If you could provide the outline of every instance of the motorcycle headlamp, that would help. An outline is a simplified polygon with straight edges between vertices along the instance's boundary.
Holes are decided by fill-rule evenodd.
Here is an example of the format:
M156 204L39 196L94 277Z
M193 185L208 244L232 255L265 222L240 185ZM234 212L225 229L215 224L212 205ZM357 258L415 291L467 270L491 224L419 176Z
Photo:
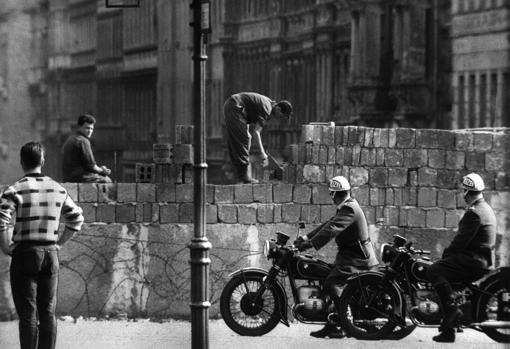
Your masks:
M263 248L263 253L265 257L269 259L274 257L274 253L275 255L277 245L276 244L274 241L266 240L265 240Z
M380 248L380 254L382 262L386 264L392 262L393 258L394 259L398 252L395 247L389 244L383 243Z

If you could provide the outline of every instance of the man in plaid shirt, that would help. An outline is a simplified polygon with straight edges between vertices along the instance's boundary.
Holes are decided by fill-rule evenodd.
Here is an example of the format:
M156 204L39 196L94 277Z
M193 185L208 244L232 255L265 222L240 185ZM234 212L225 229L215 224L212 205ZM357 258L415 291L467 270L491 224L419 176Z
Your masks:
M58 183L40 172L44 163L44 147L40 144L33 141L22 146L20 153L21 166L26 175L7 188L0 199L0 247L4 253L11 255L10 278L14 302L19 319L19 333L21 348L55 349L57 327L55 314L59 267L58 252L62 245L81 229L83 222L82 210L72 200L65 189ZM61 215L65 220L65 228L61 235L57 234ZM11 241L9 231L9 226L14 215L15 223Z

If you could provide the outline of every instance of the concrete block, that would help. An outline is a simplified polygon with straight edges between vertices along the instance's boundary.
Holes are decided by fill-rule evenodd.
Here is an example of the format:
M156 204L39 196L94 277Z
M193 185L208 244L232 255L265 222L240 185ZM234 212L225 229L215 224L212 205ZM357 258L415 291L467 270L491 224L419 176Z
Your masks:
M472 133L468 132L455 132L455 149L459 151L473 151L474 145L474 137Z
M443 210L444 209L435 208L431 208L433 209L427 209L425 210L426 214L426 227L429 228L441 228L445 227L445 214Z
M313 185L312 188L312 204L331 204L332 202L327 185Z
M495 175L495 180L494 178L495 186L495 190L507 190L507 192L510 188L510 173L506 172L497 172Z
M237 220L239 224L256 224L257 222L257 205L255 204L251 204L247 205L238 205L237 208L238 217Z
M344 147L343 164L345 166L351 166L353 163L352 158L353 160L353 147L346 147L345 149Z
M380 148L381 146L381 135L382 129L378 128L374 128L376 129L373 129L373 146L376 148Z
M305 144L299 144L298 147L298 157L299 155L298 162L300 164L304 164L306 161L306 156L307 148Z
M437 181L437 170L432 168L424 167L418 169L418 185L421 186L435 186Z
M350 130L348 126L344 126L342 129L342 141L341 145L346 146L350 145L349 144L349 136Z
M335 164L336 162L336 149L335 145L330 145L332 146L328 146L327 155L327 164Z
M237 207L236 205L228 204L218 204L218 222L221 223L237 223Z
M394 205L399 206L403 205L404 204L403 197L403 193L404 189L402 188L394 188L393 191L393 197Z
M98 202L103 202L107 203L112 202L116 202L117 200L117 184L115 183L99 183L97 184L98 192Z
M304 163L307 164L312 164L314 159L314 151L313 153L314 148L314 144L312 143L306 143L305 146L305 158Z
M236 203L253 203L253 189L252 185L240 184L242 185L234 185L234 198L233 202Z
M324 145L320 145L319 148L318 154L318 158L317 163L322 165L326 165L328 162L328 146Z
M418 192L416 188L404 188L403 191L403 204L406 205L416 206L418 202L417 200L418 194Z
M79 202L97 202L98 200L98 195L97 184L95 183L79 183L78 186L78 194Z
M385 164L385 149L381 148L378 148L376 151L376 166L384 166Z
M474 148L473 150L477 152L487 152L492 150L492 140L493 142L492 132L475 132L473 135Z
M317 165L307 165L309 164L303 166L303 181L305 182L316 183L324 183L326 179L325 178L325 168ZM297 181L299 182L299 177L297 177Z
M387 188L385 192L385 205L394 205L394 192L392 188Z
M485 154L485 169L488 171L505 171L509 169L510 169L510 154L508 153L500 153L493 152Z
M152 205L151 203L152 209L151 208L152 216L150 222L155 223L159 223L160 221L160 207L159 203L153 203Z
M383 148L388 148L389 146L389 129L383 128L382 130L381 128L380 145Z
M110 204L102 203L97 205L96 212L96 219L98 222L109 223L115 223L116 221L116 205L114 204Z
M209 224L214 224L218 223L218 209L217 205L211 204L207 204L206 207L206 223Z
M193 144L194 142L194 126L192 125L176 125L175 134L176 144Z
M136 222L146 222L148 223L152 221L152 207L153 203L137 203L136 205L135 218Z
M287 223L295 223L299 222L301 215L301 205L292 203L284 203L286 204L282 204L282 222Z
M336 164L343 165L345 161L344 159L345 155L345 148L342 146L336 146L336 153L335 151L336 161L335 159Z
M164 224L169 223L178 223L179 221L179 205L177 204L167 204L165 205L161 205L159 208L159 217L160 223Z
M151 202L151 203L156 201L156 185L152 183L137 183L137 202Z
M453 132L445 130L420 129L416 131L416 144L420 145L421 148L441 149L448 150L452 150L455 142L455 136Z
M466 169L470 171L481 171L485 170L485 153L471 152L467 152L466 155Z
M498 152L507 152L510 148L510 134L506 134L500 133L502 134L494 134L493 137L493 151Z
M362 146L365 148L371 148L373 145L374 129L372 128L365 128L364 142L363 142Z
M298 164L299 162L299 148L298 144L291 144L286 147L287 158L287 162L290 164Z
M156 201L159 202L175 202L176 200L176 191L175 184L173 183L157 183L155 188L156 192Z
M195 183L194 182L194 169L192 165L183 165L182 168L182 183L191 184Z
M386 199L385 197L386 193L386 189L384 188L370 188L370 206L376 206L381 205L381 206L386 204Z
M298 165L296 168L296 183L305 183L304 172L304 166L307 166L305 165Z
M355 126L347 126L348 134L348 138L347 145L348 147L352 147L357 144L359 145L359 132L361 132L359 127Z
M307 223L317 224L322 223L321 218L320 206L318 205L301 205L301 212L300 221Z
M320 205L320 208L321 222L325 222L333 217L336 213L336 208L335 206L330 204L331 205Z
M193 164L194 155L193 154L193 145L191 144L175 144L173 148L173 153L174 157L173 159L175 164Z
M274 219L274 206L271 204L258 204L256 210L257 208L257 222L259 223L266 224L273 223Z
M67 192L69 196L73 201L78 202L78 183L60 183L65 189Z
M371 167L376 166L376 149L372 148L362 148L361 151L359 164L362 166L367 166Z
M322 125L314 125L313 128L313 141L314 145L318 145L322 143Z
M328 147L336 145L335 144L335 126L331 126L327 125L329 126L322 126L322 144L324 144L328 146Z
M400 128L396 129L396 138L395 147L398 148L415 148L416 144L416 131L415 129L403 128Z
M97 221L96 217L96 213L97 203L79 203L78 205L82 208L83 212L84 220L84 222L88 223Z
M399 216L400 210L398 207L394 206L386 206L383 208L384 212L384 217L385 225L392 226L398 226L399 224Z
M362 209L364 213L368 224L375 224L376 222L376 211L375 207L367 206L363 206Z
M136 200L137 189L136 188L136 183L117 183L117 201L122 203L125 202L135 202Z
M192 184L177 184L176 187L176 202L179 203L184 203L193 202L194 200L194 189Z
M215 186L214 197L214 203L233 203L234 199L234 186L230 185L217 185Z
M300 142L303 143L309 143L307 142L313 143L314 139L313 137L314 133L314 126L312 125L302 125L301 127L301 131Z
M304 184L297 184L293 186L293 201L296 203L300 203L307 204L311 203L312 194L312 190L310 185Z
M155 170L156 174L155 183L169 183L174 184L178 182L182 182L182 176L181 169L182 165L168 164L156 164Z
M277 184L273 185L273 199L275 203L277 203L292 202L293 186L292 184Z
M194 221L194 204L192 203L181 203L183 204L179 204L179 223L193 223Z
M274 223L281 223L282 221L282 205L280 204L274 204L273 209L274 219Z
M458 226L459 218L457 212L457 210L446 210L445 213L445 225L444 223L445 228L455 228Z
M399 223L398 225L402 227L408 227L408 215L411 208L411 207L404 206L400 206L399 209Z
M407 177L407 185L416 187L417 186L419 185L418 176L418 171L412 170L408 170Z
M136 205L134 204L119 204L117 205L116 206L116 221L119 223L128 223L135 222L136 220Z
M273 193L271 184L263 184L259 183L261 184L254 184L252 185L253 195L253 201L255 202L268 203L273 202L273 196L272 198Z
M446 151L441 149L429 149L428 152L428 166L432 168L444 168L445 166L446 155Z
M351 160L352 166L359 166L360 162L361 149L360 145L354 145L352 149L352 162Z
M456 192L449 190L439 189L437 192L437 206L441 208L448 208L452 209L456 208Z
M426 226L426 213L424 209L416 207L412 207L414 208L410 208L407 212L407 222L408 226L413 227L422 227L422 228Z
M445 167L448 169L457 169L459 170L464 168L465 164L465 153L460 151L446 151L446 160Z
M371 204L370 203L370 195L369 193L370 189L368 185L362 185L364 186L356 187L352 188L351 193L351 194L358 202L362 206Z
M404 162L404 160L403 151L399 149L386 149L385 154L385 158L384 162L387 167L399 167L403 166Z
M418 189L418 206L423 207L435 207L437 204L437 189L434 188L422 187Z
M352 167L354 168L350 168L349 177L349 183L350 183L352 187L356 187L364 185L368 183L369 181L369 173L368 169L361 167Z
M388 185L392 187L402 187L406 185L408 177L407 168L395 167L393 168L389 168L388 171Z
M314 164L319 164L320 160L320 149L321 145L319 144L313 144L312 149L312 158L311 163Z
M390 128L389 130L388 128L388 147L391 148L395 148L396 146L397 138L396 134L396 130L394 128Z
M456 171L452 170L439 169L438 171L437 169L437 175L436 186L440 188L449 189L453 189L457 187L458 181L461 179L457 176Z
M388 173L386 168L384 167L376 167L370 169L370 185L376 187L383 187L387 185L388 177Z
M427 150L425 149L407 149L403 151L403 166L405 167L412 168L416 168L427 165L428 158L427 157Z
M172 163L173 159L173 144L167 143L155 143L157 144L153 144L153 162L156 164L168 164ZM156 172L158 170L157 166L156 168Z
M335 144L338 145L342 145L343 139L343 126L335 126Z

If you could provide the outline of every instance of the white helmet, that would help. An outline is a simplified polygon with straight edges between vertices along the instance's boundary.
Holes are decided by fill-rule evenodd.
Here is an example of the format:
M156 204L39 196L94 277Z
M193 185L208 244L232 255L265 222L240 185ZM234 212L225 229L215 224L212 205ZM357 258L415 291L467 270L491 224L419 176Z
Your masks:
M480 175L479 175L475 173L470 173L462 178L462 187L467 190L472 191L478 191L480 192L484 190L485 186L483 180Z
M331 191L347 191L351 189L351 187L349 183L345 177L341 176L336 176L330 180L328 188Z

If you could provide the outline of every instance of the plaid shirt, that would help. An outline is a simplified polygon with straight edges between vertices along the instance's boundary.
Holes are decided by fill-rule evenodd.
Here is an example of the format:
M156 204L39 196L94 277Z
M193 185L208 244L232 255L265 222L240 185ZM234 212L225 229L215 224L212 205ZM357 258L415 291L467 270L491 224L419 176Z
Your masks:
M13 237L13 242L28 241L45 241L49 242L58 240L58 232L60 217L63 216L65 223L65 229L78 233L83 223L82 209L76 205L62 186L50 178L41 174L28 174L6 189L0 199L0 235L6 233L14 212L15 212L15 221Z

